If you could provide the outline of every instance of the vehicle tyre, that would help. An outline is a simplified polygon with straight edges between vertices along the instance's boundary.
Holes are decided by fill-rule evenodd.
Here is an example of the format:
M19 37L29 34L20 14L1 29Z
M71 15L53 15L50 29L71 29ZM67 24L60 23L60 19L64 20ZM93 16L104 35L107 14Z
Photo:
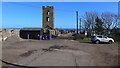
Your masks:
M113 43L111 39L109 42L109 44L112 44Z
M94 43L99 44L101 42L98 40Z

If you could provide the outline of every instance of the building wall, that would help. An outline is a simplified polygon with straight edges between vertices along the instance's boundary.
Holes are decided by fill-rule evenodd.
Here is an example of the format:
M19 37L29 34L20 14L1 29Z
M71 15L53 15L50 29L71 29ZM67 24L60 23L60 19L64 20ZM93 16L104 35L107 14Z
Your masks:
M42 6L42 27L45 28L47 27L54 28L54 7L52 6Z
M40 33L42 31L38 30L20 30L20 34L19 32L20 36L20 38L27 39L39 39Z
M0 41L4 41L9 37L16 35L19 37L19 29L0 29Z

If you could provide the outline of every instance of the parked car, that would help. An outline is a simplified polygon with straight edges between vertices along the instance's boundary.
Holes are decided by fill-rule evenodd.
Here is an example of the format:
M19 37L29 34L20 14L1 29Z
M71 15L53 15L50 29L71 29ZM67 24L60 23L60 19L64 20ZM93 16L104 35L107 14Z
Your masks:
M106 36L100 35L95 35L97 36L92 36L91 39L92 42L98 44L101 42L105 42L110 44L114 42L114 39L112 38L110 38Z

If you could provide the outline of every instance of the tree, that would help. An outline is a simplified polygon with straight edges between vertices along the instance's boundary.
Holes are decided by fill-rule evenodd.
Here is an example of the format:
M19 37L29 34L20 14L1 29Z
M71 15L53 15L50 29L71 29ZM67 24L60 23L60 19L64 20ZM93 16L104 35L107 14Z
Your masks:
M116 28L120 29L120 16L119 16L116 14L109 12L104 12L101 14L96 13L98 12L85 12L84 16L83 17L82 21L84 24L84 28L90 32L92 32L91 36L92 35L93 35L96 30L97 35L98 34L103 34L103 30L104 31L104 35L110 35L111 34L111 30L114 28Z
M94 34L94 30L96 22L95 21L96 17L97 19L98 13L94 11L90 11L92 12L85 12L85 15L83 16L84 28L88 30L88 31L92 31L92 34Z
M105 29L105 31L107 35L110 34L110 29L114 20L114 18L113 13L108 12L104 12L104 14L103 12L101 16L103 23L104 21L103 26Z
M120 28L113 28L111 31L111 33L112 37L116 40L114 41L119 41L120 43Z
M111 28L120 28L120 19L117 14L112 14L113 16L113 22L111 26L113 27Z
M95 21L96 21L95 28L95 30L97 34L101 34L101 36L104 32L103 23L102 21L98 16Z

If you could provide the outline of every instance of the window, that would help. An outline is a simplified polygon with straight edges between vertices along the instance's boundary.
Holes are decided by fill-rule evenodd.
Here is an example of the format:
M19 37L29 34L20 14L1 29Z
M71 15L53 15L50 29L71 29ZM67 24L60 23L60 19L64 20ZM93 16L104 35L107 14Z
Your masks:
M50 15L50 11L48 9L47 15Z
M96 37L102 38L102 36L98 36Z
M105 35L103 38L107 38Z
M50 15L50 12L47 12L47 15Z
M49 16L48 18L47 16L47 22L51 21L50 20Z

